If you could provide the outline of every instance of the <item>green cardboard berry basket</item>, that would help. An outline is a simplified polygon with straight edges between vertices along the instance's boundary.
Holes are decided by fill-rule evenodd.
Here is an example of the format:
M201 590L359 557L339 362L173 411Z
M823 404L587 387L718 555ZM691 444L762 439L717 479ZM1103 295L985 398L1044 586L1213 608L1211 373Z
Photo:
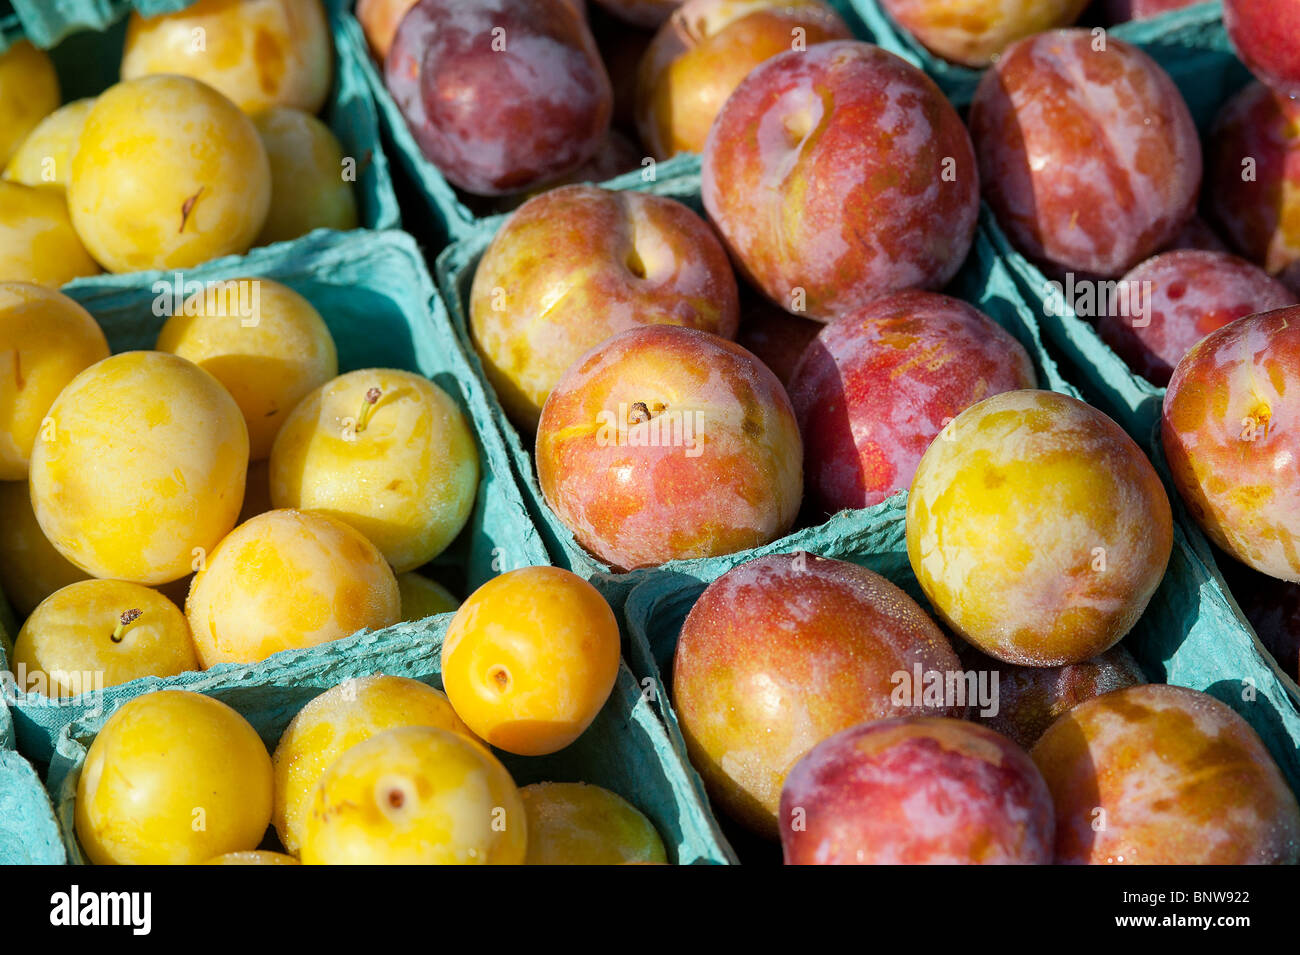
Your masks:
M648 571L616 573L581 547L570 532L547 505L539 487L531 449L531 436L521 435L506 416L487 378L469 332L469 296L474 274L482 254L508 217L504 215L481 221L470 235L447 248L437 259L435 270L440 290L461 343L488 393L494 416L512 456L526 498L556 563L594 582L617 609L628 592ZM984 236L978 236L969 260L946 291L972 303L1013 334L1030 353L1040 386L1076 394L1048 355L1040 337L1034 315ZM642 191L675 199L701 212L698 172L648 185ZM820 526L802 527L776 543L778 551L815 549L823 531ZM855 526L873 526L889 508L883 505L847 513L842 519ZM698 566L699 560L666 564L664 569Z
M1143 20L1133 21L1106 28L1107 34L1140 46L1167 69L1192 68L1205 61L1206 54L1232 53L1223 27L1221 1L1212 0ZM878 0L851 0L858 14L878 44L928 73L956 105L963 108L969 104L982 75L982 71L947 62L931 53L893 19ZM1094 25L1083 19L1078 25L1095 29Z
M1267 662L1252 632L1242 628L1229 600L1191 547L1181 528L1175 523L1173 551L1167 573L1142 618L1122 642L1138 660L1149 680L1201 689L1232 707L1255 727L1295 791L1300 791L1300 714ZM732 555L692 567L660 572L637 585L626 602L625 613L629 643L629 663L645 686L653 687L653 698L684 761L687 753L670 693L673 654L685 617L707 584L754 555ZM869 527L853 526L839 517L826 528L811 553L863 565L892 581L929 610L908 561L905 531L906 493L890 498L879 522ZM777 861L777 848L726 824L725 835L734 836L743 861ZM691 771L701 799L707 798L699 775ZM787 553L791 548L765 547L762 554Z
M0 49L20 36L28 38L38 47L49 49L59 76L64 102L97 95L118 80L127 14L134 8L146 16L186 8L194 0L88 0L16 0L17 23L9 23L14 32L8 32L0 19ZM338 137L345 156L355 159L357 177L353 185L356 194L360 226L372 229L396 228L400 223L400 213L387 159L380 143L378 118L361 66L350 56L351 44L344 41L345 19L343 0L326 0L335 49L334 74L331 94L320 116ZM262 254L263 247L249 251L253 257Z
M623 663L610 698L589 728L573 744L552 755L526 758L498 752L518 785L544 781L588 782L617 792L648 816L665 843L670 863L680 864L724 864L734 861L677 753L648 698ZM377 633L364 633L348 639L335 654L323 655L299 651L278 655L262 673L247 673L228 679L200 675L183 683L182 688L210 695L234 707L251 722L271 751L297 710L321 692L348 679L377 673L414 678L441 689L440 649L450 615L443 615ZM72 863L86 862L76 838L74 820L76 784L89 745L110 714L90 715L62 729L48 779L64 844Z
M4 703L0 699L0 865L31 864L65 864L66 854L50 801L35 769L15 751L12 720Z
M424 374L456 399L474 429L480 455L480 480L474 508L466 528L434 564L433 570L463 595L502 571L548 563L547 553L512 475L509 453L501 438L483 388L458 347L417 245L405 234L397 231L340 233L321 230L303 239L269 248L260 256L223 258L184 274L185 283L263 276L282 282L305 296L320 311L336 342L342 372L369 367L400 368ZM25 693L11 681L4 685L22 753L40 764L49 761L60 729L98 706L110 706L156 688L200 682L204 686L240 685L276 674L283 682L291 680L294 667L326 666L348 652L351 644L335 642L281 661L282 654L253 665L224 664L207 671L168 679L148 678L55 702L36 692ZM165 317L155 314L155 305L173 293L175 276L160 272L79 279L63 288L99 320L114 351L152 348ZM0 656L0 672L7 668L7 656Z
M427 206L433 221L429 240L439 245L446 241L455 241L474 233L478 223L487 217L475 213L433 163L424 156L395 101L386 88L381 65L376 63L370 53L361 27L354 17L348 16L344 31L352 47L350 58L362 64L376 103L384 135L413 188ZM657 163L649 158L643 159L643 168L617 177L602 184L607 188L622 189L636 188L690 173L699 159L688 154ZM845 20L855 36L869 41L872 36L851 0L827 0Z

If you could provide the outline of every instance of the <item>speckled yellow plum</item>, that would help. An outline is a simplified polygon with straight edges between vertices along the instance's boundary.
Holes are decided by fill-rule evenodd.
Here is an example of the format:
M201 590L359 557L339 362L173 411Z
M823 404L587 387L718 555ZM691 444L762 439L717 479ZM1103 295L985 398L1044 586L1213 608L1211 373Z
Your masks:
M594 586L569 571L551 567L528 567L504 573L480 587L465 601L448 627L440 655L444 685L454 708L472 731L491 745L516 754L533 756L556 752L573 742L591 724L613 690L620 663L620 637L614 613Z
M1154 469L1137 445L1107 416L1076 399L1050 391L1011 391L984 400L961 413L925 452L911 485L906 518L907 549L912 569L934 608L958 634L988 654L1011 664L1050 666L1081 662L1106 651L1125 635L1141 615L1164 574L1173 547L1170 502Z
M13 154L4 169L3 178L31 186L50 186L65 187L70 173L71 157L75 152L85 120L95 102L92 98L84 98L64 105L43 119Z
M29 186L0 179L0 281L26 282L56 288L78 277L96 274L101 270L86 249L73 227L64 197L56 190Z
M400 621L400 602L396 579L382 556L370 541L347 525L324 514L287 509L271 510L237 527L211 551L193 581L185 608L201 663L206 668L225 662L254 663L282 650L309 647L348 636L363 628L380 629Z
M212 283L186 301L181 311L167 320L157 338L156 349L185 357L213 375L231 393L244 416L249 433L251 460L267 459L280 428L301 399L339 373L336 347L324 320L308 300L290 288L271 279L248 277Z
M191 572L197 549L210 553L233 525L240 510L248 458L248 435L239 407L216 379L189 361L165 353L138 351L110 356L77 375L59 395L47 414L31 458L32 501L40 526L59 552L88 574L156 585L177 579Z
M180 11L147 18L133 12L128 27L121 68L122 80L153 74L179 74L199 79L218 90L247 112L254 113L273 106L289 106L315 113L321 109L329 93L333 68L333 45L322 0L201 0Z
M300 402L287 419L270 455L271 498L276 507L293 507L326 513L347 523L371 540L398 573L419 567L443 551L463 528L473 507L479 476L478 452L471 430L460 408L446 392L421 375L393 369L366 369L347 373L319 387Z
M1062 715L1035 744L1030 754L1045 778L1055 804L1057 819L1055 861L1063 864L1222 865L1295 863L1300 856L1300 807L1271 756L1251 726L1228 706L1205 693L1174 685L1154 684L1121 689L1079 704Z
M307 864L521 864L526 856L527 818L517 790L508 772L485 747L460 735L433 727L404 727L386 731L347 750L321 777L306 824L301 860Z
M621 796L601 787L584 783L542 782L523 787L519 791L527 817L528 841L525 863L529 865L614 865L630 863L664 863L668 860L662 840L649 819Z
M183 76L157 75L122 82L101 94L85 121L67 185L67 203L75 229L93 258L111 272L191 267L222 255L246 253L265 223L271 197L271 172L266 151L252 121L219 92L200 82Z
M0 54L0 166L4 165L41 120L59 106L61 96L58 78L48 54L35 48L27 40L20 40Z
M75 830L85 854L93 864L197 864L222 854L256 849L263 839L272 811L272 777L270 756L255 730L238 712L218 700L192 692L165 690L144 695L122 705L105 723L89 747L76 787Z
M272 822L286 850L297 855L301 848L306 820L319 780L336 759L353 746L390 729L405 726L431 726L470 737L469 732L441 691L413 679L379 674L346 681L314 698L294 717L280 739L273 755L275 794Z
M41 422L64 387L83 370L109 356L107 340L93 317L78 303L59 292L40 286L14 282L0 282L0 481L26 480L31 452L41 428Z
M87 574L72 564L55 549L39 526L31 505L29 484L25 481L0 482L0 587L20 619L26 616L44 599L69 584L86 579Z
M255 242L258 246L299 237L317 228L348 230L358 227L357 205L352 183L345 175L343 147L327 125L305 112L287 107L276 107L254 116L254 122L268 154L272 180L270 209L265 223ZM357 165L363 157L351 157Z
M74 696L91 688L84 685L84 674L95 674L104 686L115 686L144 676L168 677L199 668L186 617L172 601L156 590L127 581L92 579L71 584L48 597L27 617L14 643L14 664L25 666L29 683L33 674L45 675L38 683L52 697Z

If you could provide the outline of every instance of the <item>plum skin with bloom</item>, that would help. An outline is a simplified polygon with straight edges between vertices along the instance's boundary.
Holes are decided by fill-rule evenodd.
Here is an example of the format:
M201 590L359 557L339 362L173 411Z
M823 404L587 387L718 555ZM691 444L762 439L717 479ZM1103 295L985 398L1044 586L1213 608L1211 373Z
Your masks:
M964 409L995 393L1036 387L1037 380L1030 356L1014 337L969 304L940 294L912 291L884 298L832 320L806 349L790 381L789 391L804 441L806 489L821 511L830 514L846 509L871 507L910 485L916 466L932 440Z

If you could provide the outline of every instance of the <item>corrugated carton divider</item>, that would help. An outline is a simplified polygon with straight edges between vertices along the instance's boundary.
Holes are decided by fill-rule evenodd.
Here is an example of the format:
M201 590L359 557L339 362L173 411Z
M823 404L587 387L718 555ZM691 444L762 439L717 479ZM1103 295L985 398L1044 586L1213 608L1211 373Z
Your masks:
M1300 706L1300 685L1263 647L1236 601L1217 561L1233 559L1212 546L1177 495L1161 449L1159 421L1166 388L1157 387L1135 372L1101 337L1092 323L1077 316L1068 301L1050 291L1049 279L1041 269L1015 249L986 206L980 225L1007 270L1014 276L1026 300L1032 303L1051 351L1088 400L1115 418L1151 455L1165 483L1192 552L1223 593L1239 628L1244 628L1285 691ZM1206 145L1208 129L1225 101L1253 79L1228 46L1224 36L1222 49L1189 53L1181 68L1170 73L1188 101Z
M59 76L64 102L99 94L118 80L127 14L133 6L147 16L189 7L191 0L137 0L133 5L125 0L17 0L17 9L27 37L39 47L50 48ZM331 95L320 115L339 139L345 156L355 159L357 179L353 184L357 199L360 225L373 229L396 228L400 223L400 213L391 178L388 160L381 146L378 118L362 68L350 55L351 45L343 40L345 24L352 16L344 13L345 0L326 0L335 47L335 68ZM260 256L264 247L251 250L249 256Z
M1122 643L1131 650L1150 679L1204 690L1232 707L1253 725L1278 763L1293 790L1300 792L1300 715L1252 632L1242 626L1238 612L1175 522L1173 551L1167 574L1141 619ZM685 761L685 745L671 699L672 659L683 621L705 586L751 555L718 558L700 567L664 569L639 584L628 597L624 610L629 640L628 661L643 683L648 676L669 734ZM865 528L832 523L810 553L864 565L900 586L929 611L908 561L905 534L906 492L888 500L878 522ZM728 823L720 827L735 840L742 861L772 859L776 850ZM701 798L707 798L700 778L691 770ZM765 548L763 553L779 553L791 548Z
M1107 28L1109 35L1140 46L1169 70L1213 61L1202 58L1203 53L1232 55L1222 23L1222 7L1219 0L1212 0L1143 20L1132 21ZM984 72L948 62L926 50L909 32L896 23L877 0L851 0L868 31L875 36L878 44L928 73L958 107L965 108L970 102ZM1078 25L1090 29L1098 28L1088 20L1087 10Z
M12 721L4 701L0 698L0 865L37 864L65 864L65 852L49 798L35 769L15 751Z
M947 291L968 300L1012 333L1029 351L1042 387L1075 393L1049 357L1039 335L1034 315L985 238L979 235L969 260ZM493 389L482 376L493 413L511 453L526 498L556 563L594 582L617 609L628 592L648 571L617 574L582 548L544 500L536 477L530 437L524 437L507 419ZM499 216L480 222L472 234L444 250L436 262L435 274L454 326L477 374L485 376L481 360L474 348L469 330L469 294L478 260L508 216ZM701 212L698 171L643 186L646 191L681 201ZM799 528L776 544L778 550L815 549L822 533L820 526ZM870 526L879 520L882 506L844 513L839 519L853 526ZM669 570L679 566L700 566L699 560L667 564Z
M394 100L385 85L381 67L371 58L361 25L349 14L344 32L352 47L351 58L361 64L373 93L385 139L396 156L401 169L411 181L414 191L421 195L432 217L430 237L437 245L458 240L475 232L477 224L487 218L472 211L435 165L424 156ZM669 180L698 167L698 155L683 154L650 167L657 180ZM827 0L845 20L855 35L864 40L873 39L855 6L848 0ZM607 188L616 189L636 188L645 181L643 170L627 173L601 184Z
M735 861L652 706L624 663L610 699L590 727L570 747L545 757L523 757L497 752L519 786L542 781L580 781L602 786L620 794L648 816L664 841L671 862L724 864ZM341 652L321 655L297 650L285 655L281 678L202 678L189 682L184 688L204 693L231 705L249 720L272 752L287 723L308 700L347 679L378 672L413 678L441 688L440 649L450 615L443 615L378 633L361 633L338 646ZM76 782L88 747L108 716L102 714L85 716L62 730L48 777L49 791L54 800L59 827L71 861L82 864L85 860L75 835L74 817Z
M322 314L336 341L342 371L371 367L399 367L426 375L458 402L474 430L480 454L480 483L470 521L451 547L434 561L432 571L462 596L502 571L549 563L545 547L515 483L509 457L480 384L458 347L418 247L408 235L397 231L340 233L321 231L305 239L269 248L259 257L228 257L184 273L184 281L196 283L234 278L264 276L285 283L308 298ZM384 633L328 644L300 654L278 654L252 665L224 664L210 670L166 679L148 678L105 689L102 700L93 692L56 704L38 693L10 693L9 700L22 753L40 764L49 760L60 729L96 705L111 706L162 686L246 684L290 685L297 669L322 666L372 639L385 640ZM151 348L166 317L153 313L161 292L170 296L173 276L159 272L79 279L64 288L102 323L113 351ZM0 669L7 668L7 656L0 658Z

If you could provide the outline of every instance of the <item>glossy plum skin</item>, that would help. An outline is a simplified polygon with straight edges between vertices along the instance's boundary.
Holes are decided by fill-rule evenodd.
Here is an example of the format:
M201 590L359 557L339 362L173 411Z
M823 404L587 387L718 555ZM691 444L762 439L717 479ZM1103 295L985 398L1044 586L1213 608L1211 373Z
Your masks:
M811 500L824 513L873 506L909 485L925 449L949 422L968 407L995 393L1036 387L1036 376L1029 355L1014 337L969 304L942 294L915 291L889 296L829 322L805 352L792 377L789 390L805 444L805 484Z
M802 499L802 444L785 389L764 365L739 346L706 332L669 325L647 325L615 335L574 362L547 399L538 428L536 450L538 478L545 500L582 546L618 570L657 565L667 561L733 553L775 540L791 528Z
M917 69L877 47L854 41L833 41L778 55L753 70L727 101L711 128L703 153L701 186L704 205L744 275L774 303L822 321L900 289L942 287L959 269L972 243L978 212L979 189L973 147L958 115L934 83Z
M1207 196L1209 213L1228 239L1244 255L1273 274L1300 260L1300 103L1276 94L1260 83L1252 83L1227 102L1216 118L1209 140L1211 145L1208 173Z
M1139 265L1119 281L1142 296L1144 314L1125 317L1108 310L1096 319L1100 336L1125 360L1129 367L1155 385L1165 386L1179 360L1202 337L1240 318L1298 303L1292 292L1255 265L1229 254L1192 250L1180 250L1160 254Z
M711 125L726 99L754 68L771 57L792 50L794 30L801 30L805 45L853 38L846 24L828 4L815 0L688 0L657 32L643 58L638 72L636 118L641 139L656 157L662 159L683 151L701 151Z
M1148 55L1121 41L1107 37L1104 51L1097 51L1091 30L1073 29L1046 32L1015 43L983 77L971 106L970 121L985 196L1016 248L1050 270L1083 272L1115 278L1171 241L1193 213L1203 172L1196 126L1179 91L1169 77Z
M961 717L962 708L917 704L903 709L895 700L895 673L959 670L957 656L938 627L911 598L884 578L855 564L803 554L784 554L760 558L734 568L708 586L692 608L682 628L673 663L672 696L691 760L713 796L731 816L772 839L778 835L777 814L783 780L797 761L824 738L861 723L906 714Z
M908 557L919 583L937 612L963 639L998 659L1019 665L1055 666L1087 660L1116 644L1137 622L1162 579L1173 546L1171 507L1159 477L1141 449L1113 420L1077 399L1048 391L1015 391L993 396L964 411L927 450L916 470L907 503L906 530Z
M977 68L987 67L1013 41L1051 29L1069 26L1076 21L1090 0L944 0L881 0L881 4L894 20L934 54L951 62Z
M680 325L734 338L738 321L738 289L726 252L709 226L686 205L665 197L576 185L547 191L524 204L499 231L477 266L470 298L470 328L488 377L511 419L527 434L534 433L546 397L575 359L620 331L652 323Z
M908 717L880 721L846 730L822 742L792 769L780 798L781 837L786 864L1048 864L1051 860L1055 814L1045 781L1025 752L1001 735L976 724L938 717Z
M1300 442L1294 426L1300 418L1300 305L1246 317L1209 335L1187 353L1174 371L1163 403L1162 444L1174 482L1189 511L1214 542L1238 560L1263 573L1285 580L1300 582Z
M1135 20L1149 19L1167 12L1184 8L1202 2L1202 0L1106 0L1103 6L1107 19L1114 24Z
M1075 706L1052 725L1030 752L1051 790L1057 817L1055 863L1062 864L1229 864L1294 863L1300 855L1300 810L1278 767L1252 727L1229 707L1205 693L1173 685L1151 684L1116 691Z
M1283 95L1300 97L1300 45L1296 42L1300 34L1300 0L1224 0L1224 23L1234 47L1243 61L1258 78Z
M385 80L422 151L454 185L478 195L499 195L520 191L573 170L594 155L608 131L612 107L612 89L584 16L565 0L486 0L471 5L453 0L422 0L402 18L385 61Z
M986 715L976 706L971 707L970 718L1003 735L1027 751L1057 718L1077 704L1115 690L1147 683L1146 677L1131 653L1121 643L1094 658L1078 663L1052 667L1027 667L1008 664L986 656L973 648L961 648L959 654L966 669L997 671L997 713Z

